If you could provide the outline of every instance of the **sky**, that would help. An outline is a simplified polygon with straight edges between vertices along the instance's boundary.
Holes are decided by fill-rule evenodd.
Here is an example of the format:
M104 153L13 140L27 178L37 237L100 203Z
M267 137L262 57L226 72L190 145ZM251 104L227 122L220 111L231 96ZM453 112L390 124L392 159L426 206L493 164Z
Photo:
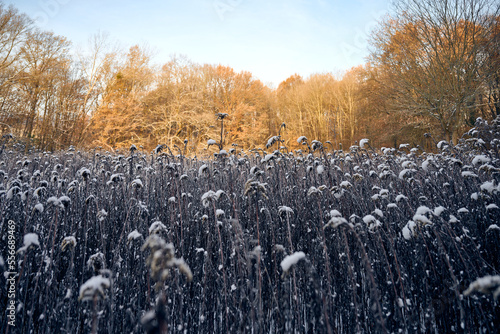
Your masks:
M134 45L146 45L154 50L153 62L161 65L169 60L172 55L182 55L199 64L220 64L234 68L237 72L247 71L270 87L277 87L281 81L296 73L305 77L315 73L333 72L338 73L364 63L368 53L367 42L370 32L390 9L389 0L220 0L2 0L6 4L11 4L34 19L38 27L66 37L77 47L84 47L91 36L97 33L106 33L125 50Z

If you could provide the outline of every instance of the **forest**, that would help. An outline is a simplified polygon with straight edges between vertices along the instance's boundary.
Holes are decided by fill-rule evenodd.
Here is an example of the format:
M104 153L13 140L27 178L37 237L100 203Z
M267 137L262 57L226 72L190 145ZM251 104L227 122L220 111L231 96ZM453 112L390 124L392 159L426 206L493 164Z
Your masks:
M30 18L13 7L0 6L0 127L3 135L9 134L27 149L54 151L72 146L90 149L98 147L108 150L128 148L132 144L150 151L160 144L183 146L186 139L189 154L207 154L215 152L206 146L207 140L220 138L216 114L228 114L223 135L223 145L235 144L244 149L258 148L280 132L283 146L292 149L299 148L294 139L302 135L324 142L329 141L335 148L348 147L363 138L370 138L373 147L397 147L402 143L410 143L428 150L435 146L431 139L457 143L460 135L472 127L477 117L490 121L500 114L500 19L498 5L495 1L474 0L466 1L426 1L397 1L394 15L383 18L370 37L370 54L365 63L346 71L318 73L305 77L293 73L276 87L268 87L248 72L238 73L225 64L195 64L186 56L173 56L162 64L153 63L151 47L135 45L125 50L116 47L104 32L91 36L86 46L76 48L65 37L37 28Z
M223 64L197 64L180 55L158 66L147 47L135 45L123 53L103 34L92 36L87 49L75 49L66 38L38 29L30 18L11 7L0 6L0 274L0 333L328 333L494 333L500 326L500 28L500 2L484 0L403 0L395 2L395 14L384 19L372 34L370 55L365 64L342 73L319 73L305 78L295 73L275 88L267 86L247 72L238 73Z

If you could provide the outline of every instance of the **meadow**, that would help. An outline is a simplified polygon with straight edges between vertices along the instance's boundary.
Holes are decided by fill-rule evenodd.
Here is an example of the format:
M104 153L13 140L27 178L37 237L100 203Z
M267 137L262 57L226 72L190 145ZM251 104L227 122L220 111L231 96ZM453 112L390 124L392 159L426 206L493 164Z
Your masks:
M9 272L15 272L15 326L9 326L3 313L0 331L4 333L393 333L494 333L500 324L500 242L500 119L489 123L480 119L455 147L447 142L438 142L433 153L403 144L396 148L373 149L366 139L344 151L334 149L332 144L298 138L304 149L292 152L281 146L281 136L271 137L266 148L243 152L238 146L221 147L214 156L202 159L185 155L185 148L160 145L151 153L132 147L127 151L111 153L100 149L24 153L21 147L4 142L0 158L0 228L1 310L7 310ZM15 245L15 262L8 262L9 246Z

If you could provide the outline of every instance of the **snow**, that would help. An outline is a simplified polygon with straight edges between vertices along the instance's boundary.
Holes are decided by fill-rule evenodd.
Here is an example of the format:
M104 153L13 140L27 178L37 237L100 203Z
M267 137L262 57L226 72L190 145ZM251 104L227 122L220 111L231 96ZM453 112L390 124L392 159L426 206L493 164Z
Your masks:
M345 189L352 187L352 184L348 181L343 181L340 183L340 187L344 188Z
M43 213L44 209L43 205L41 203L37 203L34 207L34 210L38 211L39 213Z
M491 161L491 159L485 155L478 155L473 158L472 163L474 166L478 166L476 165L487 163Z
M216 215L217 217L224 216L225 212L224 214L224 210L220 209L217 209L216 211Z
M211 190L208 191L202 195L201 200L204 207L208 207L210 203L210 201L215 201L219 199L222 194L224 194L224 192L225 191L219 190L216 192L215 192Z
M365 144L366 146L369 142L369 139L364 138L366 139L361 139L359 143L359 146L364 149L365 148Z
M484 192L489 192L487 193L492 194L497 191L497 187L494 185L494 181L486 181L480 186L480 190Z
M471 283L468 288L464 293L465 296L467 296L474 292L480 292L486 294L493 293L495 299L497 299L500 294L500 275L491 276L493 275L488 275L477 279Z
M282 260L280 266L281 264L282 269L284 272L288 272L291 267L299 262L300 260L305 258L305 253L301 251L299 251L287 256Z
M204 164L200 166L198 170L198 175L201 176L208 171L208 166L205 164Z
M399 173L398 178L402 180L410 176L410 175L412 171L413 170L408 169L404 169Z
M143 235L136 230L138 229L135 229L135 230L129 233L127 239L127 240L131 241L129 240L134 240L139 238Z
M419 207L418 207L416 211L416 215L424 215L430 212L432 212L432 210L425 206L421 206Z
M93 300L95 295L96 296L104 297L104 290L110 287L110 280L100 275L92 277L83 284L80 288L79 299L83 301Z
M439 206L435 208L433 213L434 213L435 216L439 216L447 209L442 206Z
M493 224L489 226L487 230L487 231L492 230L500 230L500 228L497 224Z
M297 139L297 143L301 144L302 143L305 141L307 141L307 138L305 136L301 136Z
M447 146L449 146L448 142L443 140L439 142L438 143L437 145L438 149L442 149Z
M320 175L324 172L324 166L322 165L318 165L316 169L317 174Z
M23 247L22 247L17 251L20 253L25 252L29 247L34 246L40 246L39 241L38 235L34 233L28 233L24 235L23 240Z
M374 216L370 215L365 215L367 216L364 216L362 220L363 220L365 224L369 224L373 222L376 222L376 218Z
M269 161L275 158L275 156L272 152L271 154L268 154L260 161L264 163Z
M212 139L209 139L207 142L208 147L209 146L214 145L216 145L216 141Z
M493 203L486 206L487 211L488 210L500 209L499 208L495 203L494 205Z
M399 202L404 199L406 200L409 199L405 196L401 194L397 196L396 197L396 202Z
M478 177L478 175L470 171L463 171L461 174L463 178L468 177L474 178Z
M166 231L167 229L165 225L160 221L156 221L152 223L149 228L149 232L150 234L157 233L161 231Z
M281 215L283 212L293 214L294 212L290 207L286 206L279 206L278 209L278 213Z
M143 186L143 184L141 180L139 179L134 179L131 183L132 186L138 188L142 188Z
M410 240L414 234L414 229L416 225L417 224L413 221L409 221L402 230L403 236L406 240Z

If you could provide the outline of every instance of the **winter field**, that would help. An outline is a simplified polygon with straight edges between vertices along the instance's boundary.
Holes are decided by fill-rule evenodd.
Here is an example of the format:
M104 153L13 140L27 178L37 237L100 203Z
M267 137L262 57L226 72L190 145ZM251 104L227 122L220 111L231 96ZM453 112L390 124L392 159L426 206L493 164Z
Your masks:
M237 147L202 161L182 155L182 150L160 146L152 154L134 149L116 155L99 150L87 152L79 151L19 153L16 147L5 147L0 157L1 241L0 245L2 333L274 333L495 333L500 325L500 208L500 120L491 124L478 120L476 127L467 133L456 147L444 142L437 143L437 153L427 153L405 144L396 149L373 150L366 139L344 152L332 149L330 144L299 138L304 150L291 153L279 149L280 137L271 138L268 149L243 152Z

